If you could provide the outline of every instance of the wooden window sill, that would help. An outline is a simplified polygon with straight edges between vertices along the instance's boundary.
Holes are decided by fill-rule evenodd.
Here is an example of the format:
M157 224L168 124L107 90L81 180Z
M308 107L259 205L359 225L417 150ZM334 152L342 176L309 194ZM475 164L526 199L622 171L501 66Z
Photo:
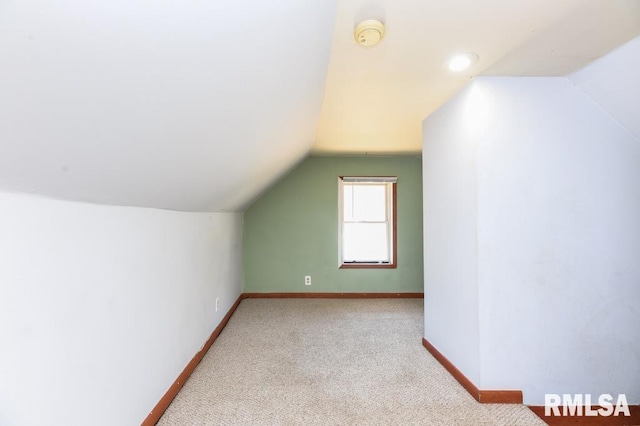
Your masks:
M397 265L394 263L389 264L371 263L343 263L338 269L396 269Z

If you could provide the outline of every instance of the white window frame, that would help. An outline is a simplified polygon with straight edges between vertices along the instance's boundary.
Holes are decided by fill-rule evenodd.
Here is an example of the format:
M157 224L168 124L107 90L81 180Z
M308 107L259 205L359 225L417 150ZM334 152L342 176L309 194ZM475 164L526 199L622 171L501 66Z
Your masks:
M369 268L397 268L397 177L368 176L340 176L338 179L338 267L342 269ZM388 238L389 243L387 247L389 262L344 262L342 250L345 219L344 218L344 184L352 184L375 185L386 184L386 198L385 202L386 212L386 219ZM382 223L379 221L367 221L366 223Z

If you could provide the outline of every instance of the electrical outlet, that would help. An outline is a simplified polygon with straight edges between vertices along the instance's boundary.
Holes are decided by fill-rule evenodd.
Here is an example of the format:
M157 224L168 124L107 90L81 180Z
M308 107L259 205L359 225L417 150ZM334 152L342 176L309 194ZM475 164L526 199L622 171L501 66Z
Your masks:
M215 311L217 312L219 309L219 298L216 298L215 305Z
M310 286L311 284L311 276L305 276L305 280L304 281L306 286Z

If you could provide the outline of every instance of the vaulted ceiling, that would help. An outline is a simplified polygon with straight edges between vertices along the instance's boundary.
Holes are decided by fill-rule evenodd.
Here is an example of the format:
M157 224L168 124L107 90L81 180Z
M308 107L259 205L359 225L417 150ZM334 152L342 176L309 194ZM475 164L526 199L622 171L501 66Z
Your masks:
M421 152L421 121L441 105L475 75L556 76L571 73L640 33L640 1L632 0L426 0L389 0L372 2L339 0L331 57L319 127L313 150L319 153L376 153ZM353 41L353 29L360 20L368 18L380 19L386 26L386 35L380 44L372 48L362 48ZM455 52L477 52L480 60L465 72L453 73L445 67L448 60Z
M0 190L26 191L55 197L99 203L140 206L192 211L239 210L270 183L307 154L313 142L323 94L335 15L335 2L330 0L213 1L195 0L26 0L0 2Z
M566 75L640 33L640 3L636 0L310 0L236 1L118 0L0 1L0 190L31 192L63 199L191 211L239 211L311 151L318 153L418 153L421 145L420 122L475 75ZM370 17L384 21L388 32L379 46L363 49L352 40L355 23ZM480 61L466 72L453 74L444 68L445 61L458 50L478 52Z

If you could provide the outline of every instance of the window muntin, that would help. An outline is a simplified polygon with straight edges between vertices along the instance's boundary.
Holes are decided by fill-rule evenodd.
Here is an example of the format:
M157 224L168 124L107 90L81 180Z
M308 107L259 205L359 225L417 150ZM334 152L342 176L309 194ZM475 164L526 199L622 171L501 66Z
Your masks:
M340 177L339 182L339 264L341 268L396 268L396 177Z

